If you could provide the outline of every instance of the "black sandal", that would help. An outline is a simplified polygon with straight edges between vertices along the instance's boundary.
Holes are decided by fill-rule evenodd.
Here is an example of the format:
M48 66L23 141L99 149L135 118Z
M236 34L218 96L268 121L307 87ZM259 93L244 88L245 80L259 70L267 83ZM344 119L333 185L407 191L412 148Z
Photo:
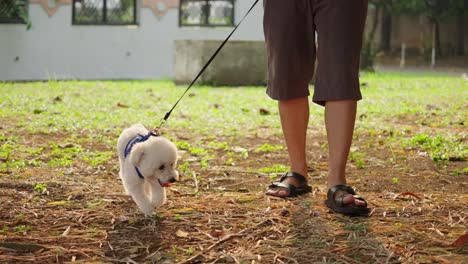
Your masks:
M274 188L278 188L278 187L287 189L289 194L285 196L275 195L279 192L273 193L268 193L267 191L267 195L284 198L289 197L296 197L296 196L311 192L312 188L311 186L307 185L307 181L305 177L300 174L293 172L288 172L283 175L279 180L272 183L268 188L269 189ZM297 187L293 185L286 182L282 182L288 177L292 177L298 181L299 182L299 186Z
M370 209L367 206L367 203L365 199L357 195L353 188L349 186L345 185L337 185L330 188L327 193L327 199L325 202L326 206L332 210L333 212L338 213L345 215L352 216L366 216L370 213ZM336 192L342 190L354 196L354 198L359 200L365 202L366 205L364 206L347 205L343 204L343 199L348 195L344 195L340 197L336 198L335 197Z

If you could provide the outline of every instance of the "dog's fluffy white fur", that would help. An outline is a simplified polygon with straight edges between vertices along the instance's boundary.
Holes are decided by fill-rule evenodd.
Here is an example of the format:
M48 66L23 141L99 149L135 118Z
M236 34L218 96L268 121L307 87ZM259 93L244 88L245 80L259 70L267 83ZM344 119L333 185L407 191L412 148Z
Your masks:
M179 177L176 168L178 155L176 145L163 136L151 136L146 141L135 144L125 159L124 155L126 147L129 141L138 136L138 134L145 135L149 132L142 124L136 124L124 130L119 137L117 146L120 165L120 170L119 175L122 181L126 193L130 195L144 214L148 216L152 214L154 209L165 203L166 198L165 188ZM137 167L144 179L140 178L136 170Z

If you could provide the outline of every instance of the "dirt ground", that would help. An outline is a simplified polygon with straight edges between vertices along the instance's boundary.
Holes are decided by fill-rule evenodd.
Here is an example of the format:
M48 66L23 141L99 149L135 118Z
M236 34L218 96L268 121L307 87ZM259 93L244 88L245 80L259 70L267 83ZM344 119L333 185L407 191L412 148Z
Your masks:
M264 195L266 187L272 180L267 173L259 173L258 169L277 164L288 164L285 150L263 152L253 151L263 144L282 145L281 135L269 133L267 128L260 127L257 131L238 137L215 137L216 141L229 142L229 146L248 150L248 157L232 156L232 150L218 149L206 168L195 155L183 150L180 164L188 160L190 167L176 184L167 190L168 202L156 211L153 217L145 218L130 198L124 195L118 176L117 155L102 165L95 167L76 161L73 165L53 168L45 166L27 166L18 170L5 171L0 174L0 263L63 263L67 262L96 263L468 263L467 237L468 175L462 170L468 166L467 160L437 164L423 151L385 143L392 134L387 131L369 134L362 132L356 132L353 148L365 153L364 166L358 166L355 161L348 164L348 183L367 199L372 210L370 217L346 217L330 213L323 204L326 194L327 152L324 133L310 133L308 151L310 166L309 180L313 187L313 193L292 199L280 199ZM70 142L70 135L63 133L38 134L28 132L10 120L4 120L0 130L5 137L16 136L19 144L44 148L39 157L50 158L50 142L66 142L81 145L84 149L114 151L114 146L97 140L79 140L91 137L86 130L74 133L76 142ZM168 127L164 132L189 142L210 139L205 135L193 134ZM20 153L18 157L31 160L35 154ZM38 192L36 183L45 183L46 189ZM109 130L105 136L117 138L117 134ZM455 176L448 173L457 169L462 172Z

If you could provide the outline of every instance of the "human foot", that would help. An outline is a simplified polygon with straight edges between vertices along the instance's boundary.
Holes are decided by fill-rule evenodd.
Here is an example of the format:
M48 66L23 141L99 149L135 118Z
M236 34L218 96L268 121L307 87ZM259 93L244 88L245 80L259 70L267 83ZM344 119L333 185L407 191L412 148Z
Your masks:
M367 202L361 197L357 195L353 188L349 186L345 185L335 185L329 189L327 195L327 199L325 202L326 206L336 213L340 213L345 215L356 216L364 216L369 214L370 210L367 206Z
M308 185L305 177L300 174L293 172L288 172L283 175L278 181L272 183L268 188L266 194L268 195L285 198L288 197L293 197L310 192L312 188Z

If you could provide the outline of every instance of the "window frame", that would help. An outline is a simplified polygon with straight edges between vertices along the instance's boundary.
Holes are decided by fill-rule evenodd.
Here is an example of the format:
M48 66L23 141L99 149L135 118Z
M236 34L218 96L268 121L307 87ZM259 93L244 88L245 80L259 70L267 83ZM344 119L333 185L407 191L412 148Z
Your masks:
M20 24L24 25L27 24L27 20L26 22L18 13L16 18L4 18L0 17L0 24ZM29 0L24 0L25 4L25 10L24 10L27 17L29 14Z
M100 14L102 14L102 20L100 21L84 22L80 22L76 21L76 12L75 3L79 0L72 0L72 25L85 26L123 26L138 25L138 16L137 18L138 13L137 9L139 0L133 0L134 5L133 16L133 21L129 22L109 22L107 19L107 1L109 0L102 0L103 2L103 7Z
M236 0L224 0L222 1L227 1L232 3L233 7L231 17L232 24L211 24L208 22L209 18L208 14L206 17L206 21L207 20L205 24L183 24L182 21L182 4L185 2L204 2L217 1L215 0L180 0L179 8L178 19L179 28L188 27L202 27L206 28L223 27L235 27L235 4ZM206 9L205 12L209 12L209 9Z

